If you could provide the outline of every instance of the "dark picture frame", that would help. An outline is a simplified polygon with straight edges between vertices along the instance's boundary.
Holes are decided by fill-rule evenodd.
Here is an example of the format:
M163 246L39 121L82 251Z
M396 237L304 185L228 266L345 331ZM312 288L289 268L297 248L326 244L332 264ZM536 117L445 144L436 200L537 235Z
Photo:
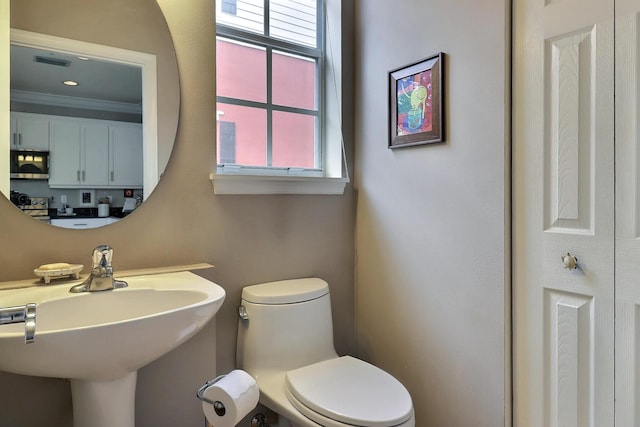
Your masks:
M95 190L80 190L79 193L79 201L78 206L83 207L94 207L95 205Z
M389 133L388 148L392 149L440 142L444 142L443 123L443 82L444 54L441 52L412 64L389 71Z

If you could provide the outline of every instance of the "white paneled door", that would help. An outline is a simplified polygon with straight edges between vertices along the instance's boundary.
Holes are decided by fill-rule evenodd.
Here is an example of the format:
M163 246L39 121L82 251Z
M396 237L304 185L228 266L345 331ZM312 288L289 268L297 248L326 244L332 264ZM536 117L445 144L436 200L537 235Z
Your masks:
M615 238L614 197L614 0L514 0L513 123L513 215L514 427L614 427L614 330L614 247ZM571 257L577 257L577 268L571 268Z
M615 409L617 426L640 426L640 186L640 180L639 119L640 109L638 105L640 94L640 84L638 77L640 70L640 0L616 0L615 33L616 40L615 59L616 155L616 225L615 256L615 288L616 312L615 335L615 378L616 400Z

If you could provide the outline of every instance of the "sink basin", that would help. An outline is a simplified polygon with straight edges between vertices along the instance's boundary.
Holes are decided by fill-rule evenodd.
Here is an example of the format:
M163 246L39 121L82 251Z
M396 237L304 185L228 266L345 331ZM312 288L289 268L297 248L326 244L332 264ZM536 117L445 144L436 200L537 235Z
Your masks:
M221 287L191 272L177 272L152 275L117 278L128 282L129 287L100 292L69 293L70 284L42 286L0 292L1 305L5 307L37 303L35 341L29 345L24 342L25 331L23 323L0 325L0 370L20 374L71 379L75 426L133 426L133 403L135 396L135 382L137 370L178 346L196 333L213 317L224 301L225 293ZM131 400L123 403L117 400Z

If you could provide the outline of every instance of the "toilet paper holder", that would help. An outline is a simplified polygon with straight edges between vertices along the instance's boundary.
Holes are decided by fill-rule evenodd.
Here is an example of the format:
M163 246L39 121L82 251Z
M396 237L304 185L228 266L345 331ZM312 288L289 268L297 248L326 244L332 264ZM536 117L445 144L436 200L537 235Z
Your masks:
M205 397L204 394L207 389L219 381L227 375L221 375L211 380L208 380L203 386L198 389L196 396L199 400L213 405L215 411L218 416L224 416L226 412L226 409L223 403L219 401L213 401Z

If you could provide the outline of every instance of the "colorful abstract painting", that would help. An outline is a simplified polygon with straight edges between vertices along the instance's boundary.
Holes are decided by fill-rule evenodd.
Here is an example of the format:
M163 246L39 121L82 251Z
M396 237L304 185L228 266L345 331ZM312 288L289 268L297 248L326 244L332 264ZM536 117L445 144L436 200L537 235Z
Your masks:
M406 135L432 131L432 70L427 70L398 80L397 81L397 136Z

